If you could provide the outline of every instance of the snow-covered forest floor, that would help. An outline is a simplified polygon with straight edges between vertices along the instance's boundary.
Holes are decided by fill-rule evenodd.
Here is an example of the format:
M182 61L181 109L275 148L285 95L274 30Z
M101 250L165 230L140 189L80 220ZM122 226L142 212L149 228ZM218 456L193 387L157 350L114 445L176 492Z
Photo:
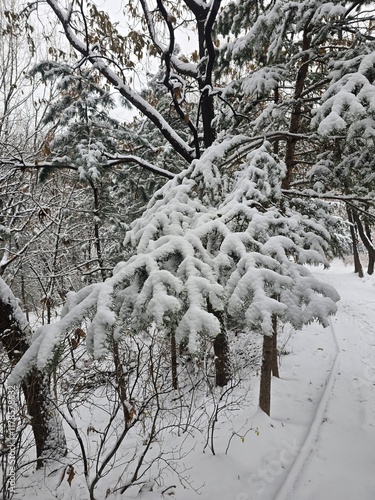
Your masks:
M150 469L150 477L157 480L150 488L132 487L124 493L109 494L107 498L153 500L172 497L178 500L322 500L334 499L347 500L373 500L375 496L375 331L375 277L359 279L354 273L351 265L346 266L340 261L334 261L330 270L314 269L314 275L335 287L341 295L337 315L331 319L331 326L325 329L315 323L298 332L287 328L280 334L279 345L281 352L280 379L272 379L271 418L257 409L259 384L256 374L235 388L228 399L222 401L228 405L218 415L214 433L197 431L184 436L164 435L163 447L178 450L176 468L180 473L180 477L164 467L163 479L155 477L156 467ZM14 499L86 499L87 493L82 474L77 470L70 484L56 467L18 478ZM96 498L104 499L113 486L110 474L98 488Z

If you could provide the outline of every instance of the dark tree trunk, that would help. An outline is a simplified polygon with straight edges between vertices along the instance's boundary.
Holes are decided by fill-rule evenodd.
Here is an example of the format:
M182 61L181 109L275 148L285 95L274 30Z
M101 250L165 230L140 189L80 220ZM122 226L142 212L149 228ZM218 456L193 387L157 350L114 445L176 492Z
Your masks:
M209 301L207 302L207 311L214 315L219 320L221 327L221 331L215 338L213 344L215 360L216 386L223 387L228 384L231 378L230 350L227 336L224 318L222 313L213 309Z
M37 457L37 468L43 467L44 459L59 459L66 455L66 443L61 420L52 400L50 388L49 377L34 368L25 378L22 383L22 387L24 394L29 415L31 416L31 425L35 441ZM29 347L28 339L31 335L28 323L20 319L22 313L17 304L16 300L10 290L0 278L0 285L5 293L1 294L0 305L0 340L12 366L16 364Z
M348 206L347 209L348 219L350 223L350 230L352 242L353 251L354 265L354 272L358 274L361 279L364 275L363 270L359 255L357 241L356 227L355 223L352 208L351 210Z
M65 456L67 451L65 437L60 416L52 401L51 396L49 377L34 369L23 381L22 387L26 402L28 412L31 417L31 425L33 432L36 448L37 464L37 468L43 467L45 459L49 459L58 460Z
M272 318L273 333L272 340L272 364L271 362L272 375L278 378L280 377L279 372L278 358L277 337L277 317L275 314Z
M178 389L178 372L177 367L178 369L177 356L177 348L175 332L173 331L172 331L170 336L171 358L172 380L172 385L174 389Z
M215 116L214 109L214 103L213 98L207 89L202 92L201 105L201 109L203 129L204 144L206 149L210 147L216 138L216 134L214 129L212 126L212 122Z
M224 327L219 335L215 337L213 345L214 349L215 361L216 385L220 387L227 385L231 378L230 361L230 357L229 346L227 336Z
M368 269L368 274L372 275L374 270L375 252L375 248L371 239L371 232L369 227L365 223L365 227L364 229L363 224L357 212L354 209L352 212L353 220L358 230L359 235L368 253L369 260Z
M201 68L201 75L199 79L199 85L201 92L201 99L199 109L202 121L203 129L203 137L205 149L210 147L216 138L216 133L212 125L215 114L214 98L211 92L213 71L216 57L216 53L212 37L213 26L220 7L221 0L214 0L210 6L201 2L199 3L192 0L185 0L187 5L195 15L198 36L199 52L199 56L201 60L205 59L205 64Z
M302 96L309 69L311 38L311 26L309 25L310 19L306 25L303 35L302 44L302 50L305 54L301 59L301 63L297 75L294 91L294 101L295 103L292 109L289 127L289 132L291 133L291 137L286 142L285 154L286 174L282 182L282 189L289 189L293 175L295 166L295 161L297 142L298 142L297 135L300 131L301 127L301 122L303 114L303 101Z
M373 253L369 253L368 259L369 258L367 271L369 275L372 275L374 272L375 259L375 255ZM368 224L365 224L365 229L366 235L369 241L373 244L372 241L371 234L371 230Z
M264 335L263 340L263 346L262 361L260 383L260 388L259 403L260 409L270 416L271 398L271 388L272 366L273 337Z

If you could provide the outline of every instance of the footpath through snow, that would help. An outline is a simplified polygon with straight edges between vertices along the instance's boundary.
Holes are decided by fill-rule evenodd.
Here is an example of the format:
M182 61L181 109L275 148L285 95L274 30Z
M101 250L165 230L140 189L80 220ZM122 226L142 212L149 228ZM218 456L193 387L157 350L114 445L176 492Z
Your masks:
M294 499L299 500L371 500L375 499L375 283L374 278L360 279L348 268L335 264L330 272L321 272L319 278L332 284L340 291L341 299L337 316L331 320L331 334L336 344L336 351L327 383L307 438L296 461L276 498L280 500Z
M337 315L331 319L331 327L324 329L316 323L290 336L287 329L284 333L286 355L281 358L281 380L273 379L271 418L256 410L257 388L253 393L253 407L247 408L247 419L238 415L231 423L219 421L216 441L217 456L194 457L190 471L196 485L202 484L199 499L204 500L375 500L375 277L360 279L353 272L353 267L336 260L329 271L313 270L316 276L334 286L341 295ZM242 440L232 440L228 454L224 453L230 432L244 433L247 429L251 429ZM175 499L190 500L196 496L191 492L177 489Z

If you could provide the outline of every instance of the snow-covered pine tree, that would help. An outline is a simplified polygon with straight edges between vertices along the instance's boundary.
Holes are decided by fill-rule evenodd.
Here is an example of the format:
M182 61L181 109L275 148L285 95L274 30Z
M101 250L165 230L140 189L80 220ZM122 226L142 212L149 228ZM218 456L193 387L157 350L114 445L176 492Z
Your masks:
M54 82L60 92L50 105L44 120L50 127L38 160L39 170L39 180L42 182L58 171L63 172L70 172L68 182L73 190L82 189L82 207L74 206L75 213L83 212L82 218L87 228L85 232L89 235L87 244L82 241L87 256L86 261L91 263L85 269L91 280L96 271L103 279L118 260L118 254L122 252L121 243L125 234L125 225L139 215L155 190L166 182L163 175L151 175L145 169L134 164L124 165L135 151L144 157L145 141L136 132L134 124L123 124L111 117L111 112L115 106L115 100L98 76L94 74L92 68L81 68L78 73L69 64L44 61L34 68L34 73L40 73L44 79ZM84 217L91 212L92 217Z
M267 144L249 153L244 168L239 174L231 193L220 207L223 222L231 231L223 241L221 249L231 260L231 272L225 287L228 317L245 319L246 328L253 332L262 333L264 337L260 397L260 406L266 413L270 414L270 395L271 371L277 352L277 322L291 324L296 330L316 319L326 327L328 316L336 311L335 302L340 298L335 291L312 276L305 265L328 265L326 257L329 253L330 235L325 228L326 216L317 211L316 218L301 213L283 197L281 189L282 180L287 170L286 165L273 156L271 144Z
M193 1L188 3L182 2L166 5L162 2L152 4L146 1L141 1L138 9L130 2L126 2L124 7L127 29L122 34L121 25L111 20L111 16L104 10L100 10L93 4L83 5L81 10L74 10L69 14L65 8L53 1L46 2L60 22L69 42L82 59L82 63L92 65L123 97L140 111L142 115L155 125L168 145L188 163L200 155L200 150L211 145L216 136L211 123L214 116L212 85L212 73L216 54L212 34L212 30L220 5L220 0L214 0L210 3ZM144 64L138 65L144 56L151 61L156 59L158 66L163 69L161 83L169 93L170 105L164 115L156 109L152 94L145 99L133 84L139 66L144 70ZM188 60L185 54L178 54L176 41L178 34L186 35L186 18L197 34L196 49ZM185 141L173 127L170 122L175 120L177 114L186 132L182 135L189 135L189 142ZM194 123L190 116L187 95L194 95L196 114ZM170 114L173 109L172 120Z
M219 70L231 79L221 93L223 107L216 119L217 128L267 137L287 165L287 173L283 181L284 192L301 212L314 214L315 209L326 210L327 205L320 199L333 200L336 204L347 204L351 225L354 245L355 241L355 224L370 255L369 269L372 269L373 246L370 237L372 221L370 210L372 196L371 169L373 154L371 150L372 111L370 103L373 90L372 65L370 60L373 49L371 2L356 4L336 0L332 2L306 0L299 2L279 0L273 2L231 2L225 6L217 24L217 32L227 37L219 50ZM330 233L337 251L347 246L343 234L349 232L342 227L339 231L327 221L325 225ZM341 215L346 213L339 207Z
M359 236L369 255L368 273L372 274L374 270L375 248L371 235L371 229L374 225L374 217L373 202L375 193L374 170L375 145L374 141L375 133L375 73L374 69L375 55L375 44L369 31L365 32L355 45L351 44L337 60L331 62L329 75L330 85L322 97L322 104L316 111L312 124L316 129L326 146L327 151L323 161L317 163L310 172L311 179L320 186L320 191L326 195L339 197L347 204L348 219L351 225L351 230L356 272L362 273L356 242Z
M103 152L114 153L116 149L116 138L118 137L120 125L117 121L110 118L110 111L114 108L115 104L109 92L100 86L100 81L90 70L82 68L78 72L66 63L59 63L51 61L45 61L38 64L33 70L33 74L41 74L43 80L54 82L56 87L59 91L58 95L50 104L43 121L51 127L45 139L39 160L41 167L39 173L41 180L52 171L60 166L76 169L82 180L88 179L95 181L100 177L102 167L106 162ZM49 161L44 167L43 160Z
M198 160L155 194L143 216L134 222L126 237L129 258L117 266L112 277L103 283L92 285L69 295L60 322L40 329L29 351L13 372L12 379L15 383L35 364L40 370L46 367L69 328L81 322L83 316L91 316L86 345L95 358L105 355L111 339L118 340L128 328L141 332L155 326L170 337L171 345L182 343L192 352L198 352L202 341L211 340L215 356L216 382L220 387L227 384L231 376L226 322L230 318L242 318L250 334L257 332L272 340L272 322L274 317L297 328L316 319L326 326L328 316L335 312L338 295L333 289L312 277L304 264L326 264L325 252L328 248L329 235L320 222L303 216L283 203L280 184L287 167L271 153L267 143L251 152L235 174L230 177L226 174L232 153L244 140L242 135L214 145Z

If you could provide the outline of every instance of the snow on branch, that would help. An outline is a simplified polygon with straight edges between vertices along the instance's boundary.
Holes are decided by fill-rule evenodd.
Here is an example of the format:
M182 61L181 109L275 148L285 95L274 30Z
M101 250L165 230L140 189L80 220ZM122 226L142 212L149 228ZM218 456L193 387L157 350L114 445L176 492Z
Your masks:
M346 134L348 140L365 140L368 145L372 145L375 137L375 115L374 111L375 89L373 82L373 69L375 62L375 54L369 53L352 59L348 61L335 63L330 75L331 84L323 96L321 105L317 110L311 124L316 127L320 135L327 136L341 134Z
M55 0L47 0L47 2L61 23L67 38L72 47L76 50L87 60L105 77L107 81L117 89L120 93L126 99L132 104L157 127L163 135L176 151L189 163L194 159L194 149L187 144L169 124L157 110L152 106L138 93L131 88L109 65L108 61L100 56L95 50L88 45L87 41L82 41L77 35L75 30L72 26L70 16Z
M20 307L17 300L9 287L0 276L0 302L5 305L10 307L11 312L13 321L16 322L19 330L25 332L25 334L30 333L30 327L27 321L25 316Z
M214 339L220 332L226 319L245 320L249 330L271 336L273 315L298 328L315 319L327 325L327 317L335 312L338 295L333 288L316 280L303 264L328 264L325 256L329 235L321 223L298 212L282 200L281 182L286 166L273 156L271 144L266 143L248 154L245 162L238 166L238 171L226 181L218 165L226 154L232 154L233 144L242 142L236 137L210 148L186 170L176 176L155 194L143 216L132 224L125 240L129 258L118 264L111 277L104 282L89 286L74 294L69 294L61 320L53 325L47 325L40 330L30 351L13 372L13 381L19 380L33 359L40 369L47 365L55 349L67 330L87 316L91 318L87 339L88 348L94 357L104 356L109 339L117 339L129 329L143 331L155 326L167 333L174 331L178 342L184 340L192 351L199 349L202 337Z
M173 178L175 174L167 170L161 168L135 155L122 155L118 154L114 155L103 152L103 156L107 158L107 161L99 165L105 169L124 164L136 164L153 173L169 179ZM65 169L77 171L80 169L72 163L68 163L65 161L60 161L58 157L51 161L43 161L33 162L20 160L19 158L0 158L0 164L6 165L10 165L16 169L22 170L27 169L35 169L39 170L46 169Z

